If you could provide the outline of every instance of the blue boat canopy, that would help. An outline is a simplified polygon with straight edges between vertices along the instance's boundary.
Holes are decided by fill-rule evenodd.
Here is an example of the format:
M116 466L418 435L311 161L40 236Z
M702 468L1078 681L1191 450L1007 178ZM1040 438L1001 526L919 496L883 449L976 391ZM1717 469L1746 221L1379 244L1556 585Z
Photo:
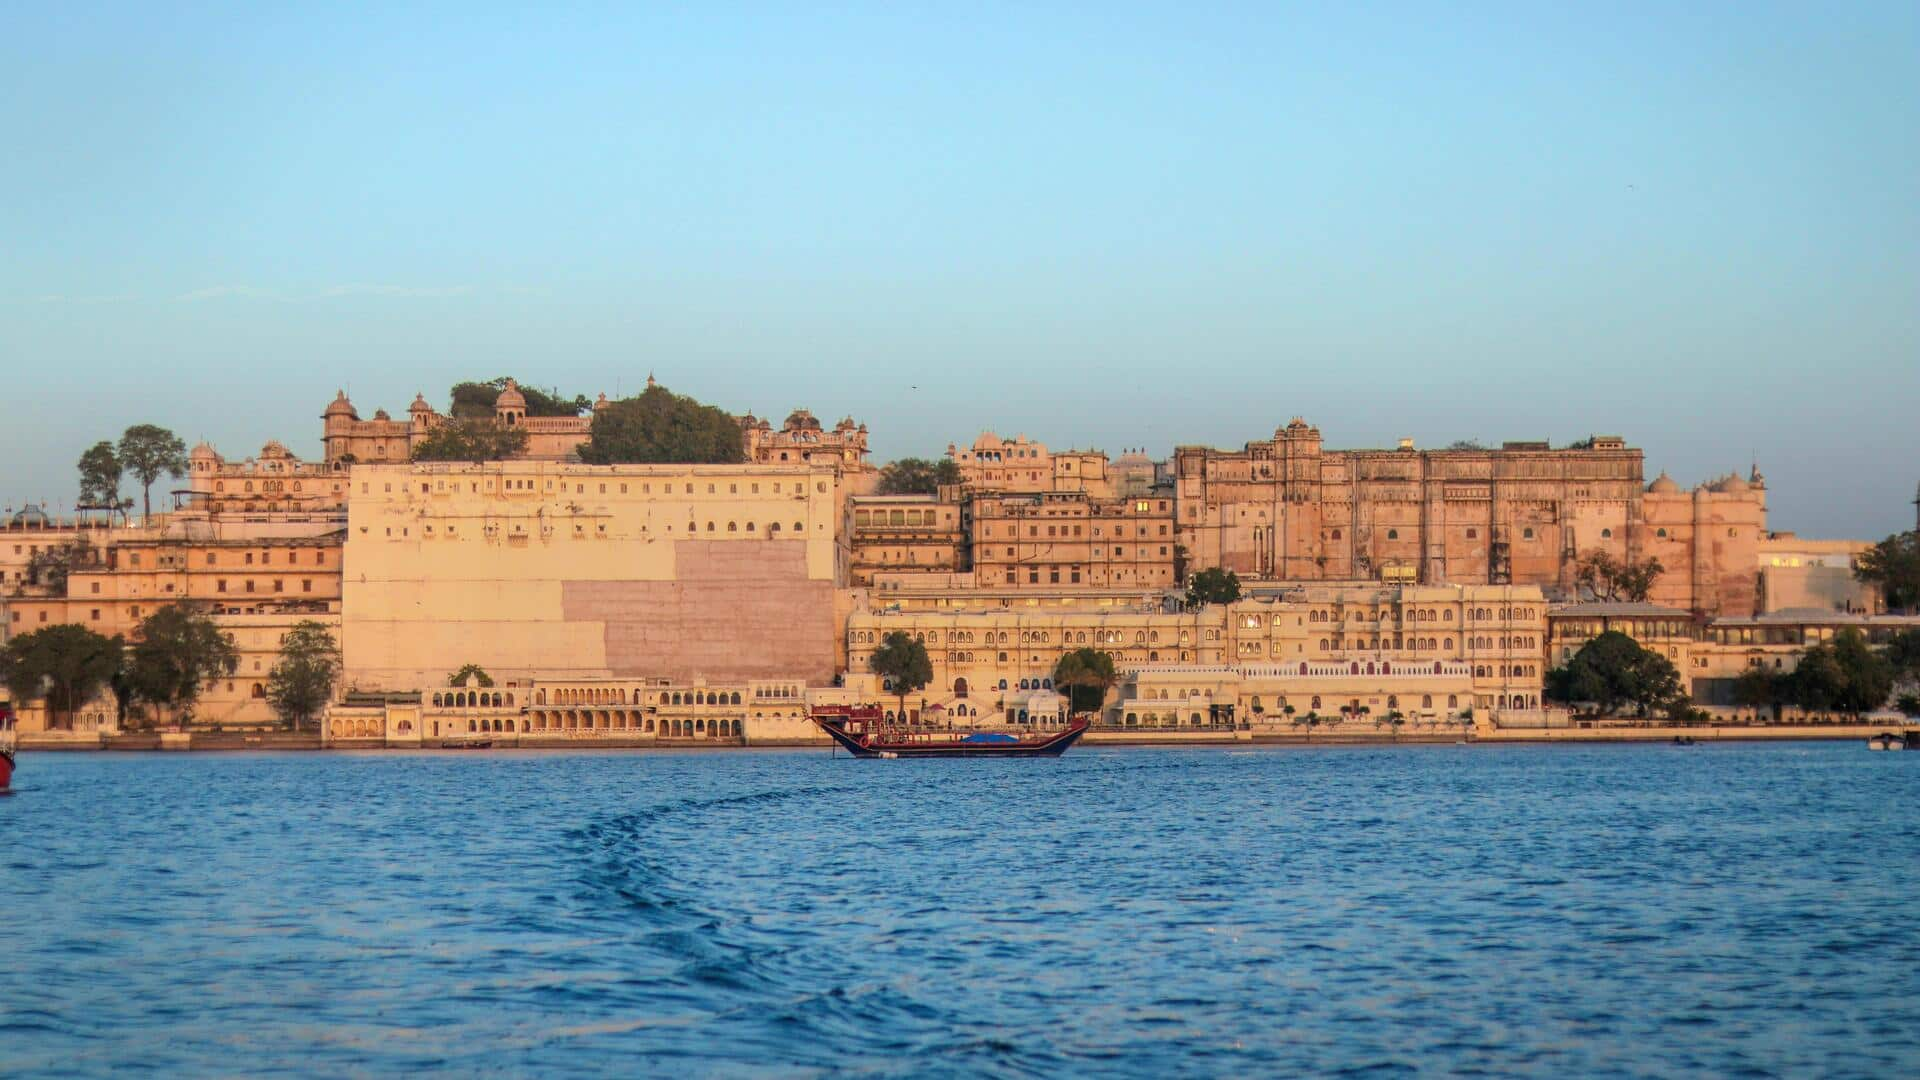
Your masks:
M967 744L1013 744L1019 741L1017 737L1010 734L997 732L978 732L967 735L960 741Z

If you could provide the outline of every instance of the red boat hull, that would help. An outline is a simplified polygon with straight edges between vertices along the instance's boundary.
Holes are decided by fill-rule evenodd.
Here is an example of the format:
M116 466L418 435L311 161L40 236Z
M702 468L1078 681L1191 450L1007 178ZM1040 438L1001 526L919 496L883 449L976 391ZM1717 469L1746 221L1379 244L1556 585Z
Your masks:
M1060 731L1033 736L1021 736L1005 742L966 742L962 734L930 733L917 736L905 733L885 732L862 734L848 731L845 720L816 717L816 722L838 745L858 758L997 757L1053 757L1061 755L1085 733L1088 725L1083 721Z
M14 769L14 757L11 751L0 750L0 790L9 787Z

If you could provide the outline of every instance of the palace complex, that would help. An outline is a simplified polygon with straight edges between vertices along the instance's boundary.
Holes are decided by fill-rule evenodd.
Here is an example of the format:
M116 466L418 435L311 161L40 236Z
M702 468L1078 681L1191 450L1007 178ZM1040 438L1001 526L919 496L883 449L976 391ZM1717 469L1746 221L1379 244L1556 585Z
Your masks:
M947 452L955 482L916 494L882 494L864 425L796 410L781 424L739 416L743 464L586 466L578 458L593 416L528 416L526 397L509 381L495 398L493 423L527 431L525 451L485 465L411 462L413 447L452 419L416 397L403 420L362 417L343 392L323 411L319 458L303 461L278 441L239 461L197 445L171 512L141 522L59 522L31 509L0 519L0 632L14 635L65 622L131 638L154 609L179 600L199 605L236 638L240 668L207 688L192 714L195 725L258 730L276 725L264 691L284 632L317 620L340 640L344 671L327 730L339 745L409 745L470 738L754 741L808 739L810 704L876 701L920 719L1035 721L1065 709L1051 675L1062 653L1087 646L1111 653L1119 673L1100 722L1117 729L1365 734L1388 725L1543 724L1542 676L1603 630L1621 629L1672 659L1702 705L1727 709L1730 682L1749 667L1790 668L1799 650L1850 625L1882 637L1909 624L1851 576L1862 541L1809 540L1767 530L1765 482L1756 469L1683 488L1618 437L1444 449L1324 450L1319 430L1298 419L1235 451L1183 445L1163 462L1134 449L1116 457L987 433ZM1594 552L1664 567L1644 601L1604 602L1578 589L1576 565ZM902 702L867 669L869 656L895 630L926 644L934 678ZM1235 572L1245 591L1238 602L1195 607L1181 601L1188 576L1211 567ZM73 719L76 739L121 722L109 695ZM35 574L53 550L74 550L61 581ZM472 664L487 672L487 685L449 679Z

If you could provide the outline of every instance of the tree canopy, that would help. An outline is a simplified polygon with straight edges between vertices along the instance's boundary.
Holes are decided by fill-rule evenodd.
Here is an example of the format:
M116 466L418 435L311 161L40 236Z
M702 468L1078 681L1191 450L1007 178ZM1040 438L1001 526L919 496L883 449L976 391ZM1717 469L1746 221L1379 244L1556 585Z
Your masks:
M892 631L886 634L870 658L868 666L870 672L890 681L893 691L900 700L900 712L904 716L906 695L924 689L932 679L932 667L924 643L904 631Z
M265 692L268 703L287 725L297 730L316 719L331 697L340 672L341 662L337 643L325 624L312 620L302 620L282 637L280 658L269 674Z
M554 388L543 391L503 376L484 382L460 382L451 387L449 415L458 420L493 419L498 396L510 381L514 381L518 390L526 401L526 416L531 417L566 417L583 415L592 405L583 394L567 398Z
M1776 694L1784 701L1813 712L1833 711L1857 715L1882 707L1891 695L1895 684L1895 664L1871 648L1859 630L1850 627L1842 629L1833 639L1805 650L1794 670L1779 678Z
M1190 605L1197 606L1232 603L1241 597L1241 587L1236 573L1218 568L1210 568L1193 573L1188 583L1187 600Z
M456 419L434 428L427 437L415 444L411 452L411 460L425 462L484 462L504 459L524 450L529 438L525 428L500 426L490 415L483 419Z
M464 688L471 679L477 687L486 688L494 686L494 680L479 664L468 663L449 676L448 687Z
M62 714L70 728L77 709L119 674L125 662L125 642L118 636L106 637L78 624L55 624L12 637L0 651L0 680L5 682L15 703L46 700L51 723L57 723Z
M1654 711L1683 708L1687 702L1677 670L1668 659L1639 645L1637 641L1622 632L1610 630L1585 643L1564 668L1549 670L1546 680L1547 697L1567 703L1592 703L1604 715L1617 715L1622 708L1631 708L1636 715L1644 716Z
M120 488L125 469L112 442L103 440L97 443L82 454L77 463L80 485L78 504L83 507L116 510L124 509Z
M588 441L578 449L582 462L598 465L632 463L695 464L728 464L741 462L745 454L738 420L724 411L654 385L637 396L610 403L595 411Z
M130 656L129 677L134 698L162 709L177 711L188 717L205 684L218 677L233 675L238 666L239 655L231 634L220 629L209 616L184 602L165 605L143 620Z
M150 498L151 486L162 475L185 476L188 464L184 441L168 430L151 424L140 424L126 429L115 451L120 464L142 484L143 517L151 514Z
M1637 562L1629 558L1616 559L1604 550L1594 549L1579 557L1575 570L1575 584L1585 596L1594 600L1613 602L1623 601L1646 602L1654 584L1665 568L1656 558L1650 558Z
M1103 706L1107 692L1118 680L1113 657L1107 652L1091 648L1081 648L1063 655L1056 664L1053 675L1054 687L1067 690L1071 710L1077 713L1096 711Z
M1920 609L1920 533L1911 531L1892 535L1860 554L1854 561L1854 575L1858 580L1876 585L1880 588L1890 608L1904 610Z
M908 457L891 462L882 468L879 475L877 493L885 495L918 494L936 494L940 485L955 485L961 481L958 465L953 459L944 457L936 461Z

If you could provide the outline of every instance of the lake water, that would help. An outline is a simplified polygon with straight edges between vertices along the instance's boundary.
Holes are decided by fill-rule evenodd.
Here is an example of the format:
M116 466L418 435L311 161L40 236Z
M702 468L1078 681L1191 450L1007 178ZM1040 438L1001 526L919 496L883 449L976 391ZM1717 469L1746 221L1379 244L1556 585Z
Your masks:
M1246 1075L1351 1070L1553 1075L1906 1075L1920 1074L1920 753L1876 754L1854 744L1200 749L1079 749L1056 761L854 761L822 752L24 755L15 794L0 801L0 1073L53 1075L147 1068L190 1074L501 1072L702 1075Z

